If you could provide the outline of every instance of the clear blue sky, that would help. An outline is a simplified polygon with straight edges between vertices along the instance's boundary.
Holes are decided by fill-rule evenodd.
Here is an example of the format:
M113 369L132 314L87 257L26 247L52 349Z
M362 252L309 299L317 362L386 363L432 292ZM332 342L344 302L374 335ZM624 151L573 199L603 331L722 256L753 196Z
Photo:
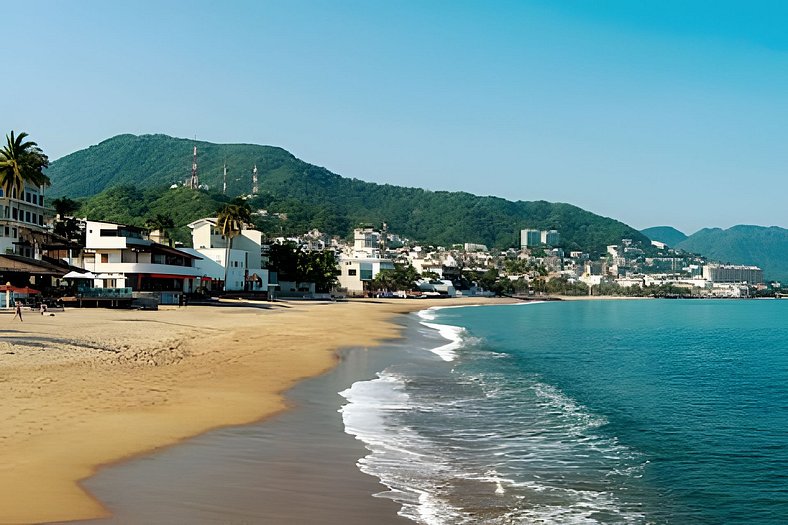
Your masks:
M727 227L739 223L788 226L788 2L657 1L364 1L194 2L82 0L3 2L4 42L0 131L25 130L54 159L121 133L161 133L210 141L268 144L284 147L302 159L348 177L377 182L496 195L510 199L569 202L640 228L668 223L690 234L701 227Z

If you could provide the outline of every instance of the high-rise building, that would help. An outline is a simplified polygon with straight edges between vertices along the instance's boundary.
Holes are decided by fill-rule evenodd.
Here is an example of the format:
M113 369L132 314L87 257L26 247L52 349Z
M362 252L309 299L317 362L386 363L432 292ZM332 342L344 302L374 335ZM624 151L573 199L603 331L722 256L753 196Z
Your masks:
M560 244L560 235L558 231L553 229L554 230L541 231L540 238L542 244L550 246L556 246Z
M534 246L537 246L541 244L541 234L540 230L530 229L524 229L520 231L520 243L521 249Z

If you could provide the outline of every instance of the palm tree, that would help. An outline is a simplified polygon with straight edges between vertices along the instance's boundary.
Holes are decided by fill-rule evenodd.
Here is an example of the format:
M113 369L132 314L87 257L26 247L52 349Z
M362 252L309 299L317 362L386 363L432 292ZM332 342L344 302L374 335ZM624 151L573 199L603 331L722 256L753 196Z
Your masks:
M229 267L229 261L233 238L241 232L251 220L251 210L248 204L244 200L236 199L231 203L225 204L219 211L217 217L217 226L227 241L225 263L225 292L227 289L227 283Z
M10 134L6 136L7 144L0 151L0 183L6 195L10 195L14 188L19 196L27 182L38 187L50 185L50 179L42 172L49 164L48 158L34 141L25 141L29 134L23 132L16 136L12 130Z
M158 230L161 238L167 238L169 246L173 247L173 241L170 235L171 231L175 226L173 219L169 215L158 213L146 221L146 227L153 231L154 230Z

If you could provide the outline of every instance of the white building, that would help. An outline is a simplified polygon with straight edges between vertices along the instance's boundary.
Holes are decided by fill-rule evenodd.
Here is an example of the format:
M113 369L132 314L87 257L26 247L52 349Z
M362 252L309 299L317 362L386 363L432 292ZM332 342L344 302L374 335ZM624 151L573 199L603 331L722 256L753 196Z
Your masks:
M264 268L265 262L262 253L262 232L252 229L244 229L232 238L232 248L228 251L228 240L218 228L216 218L202 218L187 225L192 231L193 249L186 248L182 250L202 258L195 262L202 276L202 287L230 291L246 291L265 292L269 291L269 271Z
M381 252L381 234L371 228L360 228L354 230L354 243L352 249L347 249L339 255L339 263L340 274L338 278L338 286L352 295L362 295L366 290L366 283L374 279L381 270L394 269L394 265L392 260L383 256Z
M196 287L195 282L201 274L195 263L200 256L181 251L143 238L142 229L118 224L95 221L86 221L86 243L81 258L81 266L96 275L94 288L130 288L134 291L151 291L192 292Z
M43 188L25 187L20 190L14 187L9 190L11 194L6 194L4 190L0 188L0 253L14 254L32 258L40 258L40 247L42 236L48 231L46 227L47 219L47 210L44 206Z
M709 281L715 283L737 283L739 284L744 283L754 285L763 283L763 270L756 266L732 265L711 264L703 266L703 277Z

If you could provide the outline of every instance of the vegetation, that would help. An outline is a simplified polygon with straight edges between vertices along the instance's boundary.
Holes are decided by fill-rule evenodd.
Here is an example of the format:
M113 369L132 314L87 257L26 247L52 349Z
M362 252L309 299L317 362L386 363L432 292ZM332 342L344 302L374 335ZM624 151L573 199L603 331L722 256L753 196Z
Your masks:
M409 264L394 263L394 269L385 269L380 271L369 283L370 290L375 291L412 291L417 289L416 283L421 277L415 268Z
M240 234L242 230L246 228L251 221L251 211L247 203L241 200L237 200L226 204L219 209L217 216L217 227L221 233L227 240L225 263L225 283L227 283L228 272L230 265L230 253L234 237Z
M330 291L336 283L339 272L336 259L334 254L331 250L317 251L307 251L295 243L290 241L283 243L275 243L270 246L268 269L277 272L279 280L301 283L313 282L317 292L325 293Z
M663 243L670 247L674 247L681 242L687 239L687 235L673 227L667 226L657 226L641 230L641 233L648 237L649 239Z
M388 223L391 230L422 242L446 246L456 242L470 242L505 248L519 245L519 230L525 228L556 229L561 232L564 248L602 254L606 246L627 238L648 243L646 236L620 222L596 215L571 205L561 203L510 201L495 197L481 197L461 192L434 192L421 189L376 184L341 177L323 168L305 163L281 148L243 144L220 145L197 141L200 180L211 188L207 191L195 191L182 188L164 191L169 184L184 181L189 174L193 141L160 135L121 135L53 162L47 172L53 181L52 195L88 198L81 212L91 218L132 224L136 217L149 217L151 211L170 211L177 227L206 215L203 202L212 201L211 209L231 198L251 191L251 171L254 164L258 165L260 194L247 200L253 209L266 209L269 215L256 219L256 226L272 236L301 233L314 227L331 234L348 235L357 224ZM229 170L227 195L221 195L222 169L225 159ZM275 217L274 213L285 214L286 220Z
M26 140L28 134L24 132L17 135L12 131L6 138L7 143L0 151L0 185L7 195L15 188L20 194L27 183L37 187L50 185L50 179L42 172L49 164L48 158L42 151L35 142Z
M173 247L173 242L170 236L170 232L174 229L175 224L172 218L169 214L157 213L153 215L153 216L146 220L146 227L152 231L157 230L162 238L168 239L170 247Z

